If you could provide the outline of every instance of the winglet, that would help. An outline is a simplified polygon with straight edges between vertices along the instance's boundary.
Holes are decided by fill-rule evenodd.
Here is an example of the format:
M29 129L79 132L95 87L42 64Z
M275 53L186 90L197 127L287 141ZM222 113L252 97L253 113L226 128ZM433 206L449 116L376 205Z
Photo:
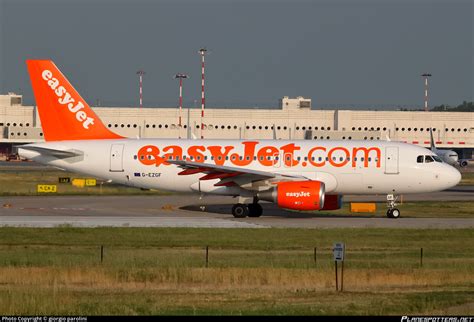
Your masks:
M108 130L98 117L51 60L27 60L26 62L30 77L43 130L45 141L75 140L120 139L122 137Z

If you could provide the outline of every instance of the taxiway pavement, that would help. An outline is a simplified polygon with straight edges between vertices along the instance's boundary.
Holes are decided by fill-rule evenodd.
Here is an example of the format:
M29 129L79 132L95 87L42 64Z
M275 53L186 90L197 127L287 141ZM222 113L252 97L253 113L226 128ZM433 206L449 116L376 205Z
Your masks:
M415 229L432 228L474 228L474 218L442 218L442 214L429 218L404 218L402 209L402 217L398 219L390 219L385 217L348 215L339 215L329 216L316 213L312 214L284 211L273 204L263 203L264 215L259 218L250 218L236 219L230 213L232 204L237 203L236 199L230 197L208 196L201 200L198 195L174 194L175 195L152 196L46 196L0 197L0 226L43 227L69 226L86 227L110 226L117 227L164 227L253 228L287 227L298 228L411 228ZM459 192L450 191L427 195L411 195L405 197L404 201L423 200L463 200L474 200L474 189L468 187ZM368 196L348 196L345 201L367 200ZM384 200L384 196L379 197Z

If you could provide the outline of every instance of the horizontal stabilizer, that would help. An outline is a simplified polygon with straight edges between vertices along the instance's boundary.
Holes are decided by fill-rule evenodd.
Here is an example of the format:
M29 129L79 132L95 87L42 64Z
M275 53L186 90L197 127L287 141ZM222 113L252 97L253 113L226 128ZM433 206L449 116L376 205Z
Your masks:
M44 156L51 156L60 159L70 158L73 157L82 156L83 152L82 151L72 150L60 150L41 147L35 146L24 145L17 147L20 149L37 152Z

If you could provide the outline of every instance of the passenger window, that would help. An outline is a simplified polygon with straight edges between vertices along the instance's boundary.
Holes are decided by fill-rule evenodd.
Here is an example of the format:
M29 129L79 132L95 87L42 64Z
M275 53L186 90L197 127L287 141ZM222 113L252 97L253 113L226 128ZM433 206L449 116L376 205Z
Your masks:
M417 163L423 163L423 161L424 157L421 155L417 157Z
M425 163L429 163L434 162L434 160L431 156L427 155L425 157Z

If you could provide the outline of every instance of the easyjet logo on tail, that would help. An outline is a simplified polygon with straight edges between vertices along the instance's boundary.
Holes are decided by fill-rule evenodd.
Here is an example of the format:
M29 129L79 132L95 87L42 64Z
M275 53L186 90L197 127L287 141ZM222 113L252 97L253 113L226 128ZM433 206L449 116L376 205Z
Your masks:
M82 125L85 129L89 129L89 125L94 124L94 118L88 116L88 115L84 109L85 107L84 103L80 101L76 101L67 90L64 86L62 86L57 78L53 77L53 73L49 70L45 69L42 73L42 78L46 81L48 85L54 92L58 97L58 102L62 105L66 105L69 111L74 114L77 121L82 123Z

